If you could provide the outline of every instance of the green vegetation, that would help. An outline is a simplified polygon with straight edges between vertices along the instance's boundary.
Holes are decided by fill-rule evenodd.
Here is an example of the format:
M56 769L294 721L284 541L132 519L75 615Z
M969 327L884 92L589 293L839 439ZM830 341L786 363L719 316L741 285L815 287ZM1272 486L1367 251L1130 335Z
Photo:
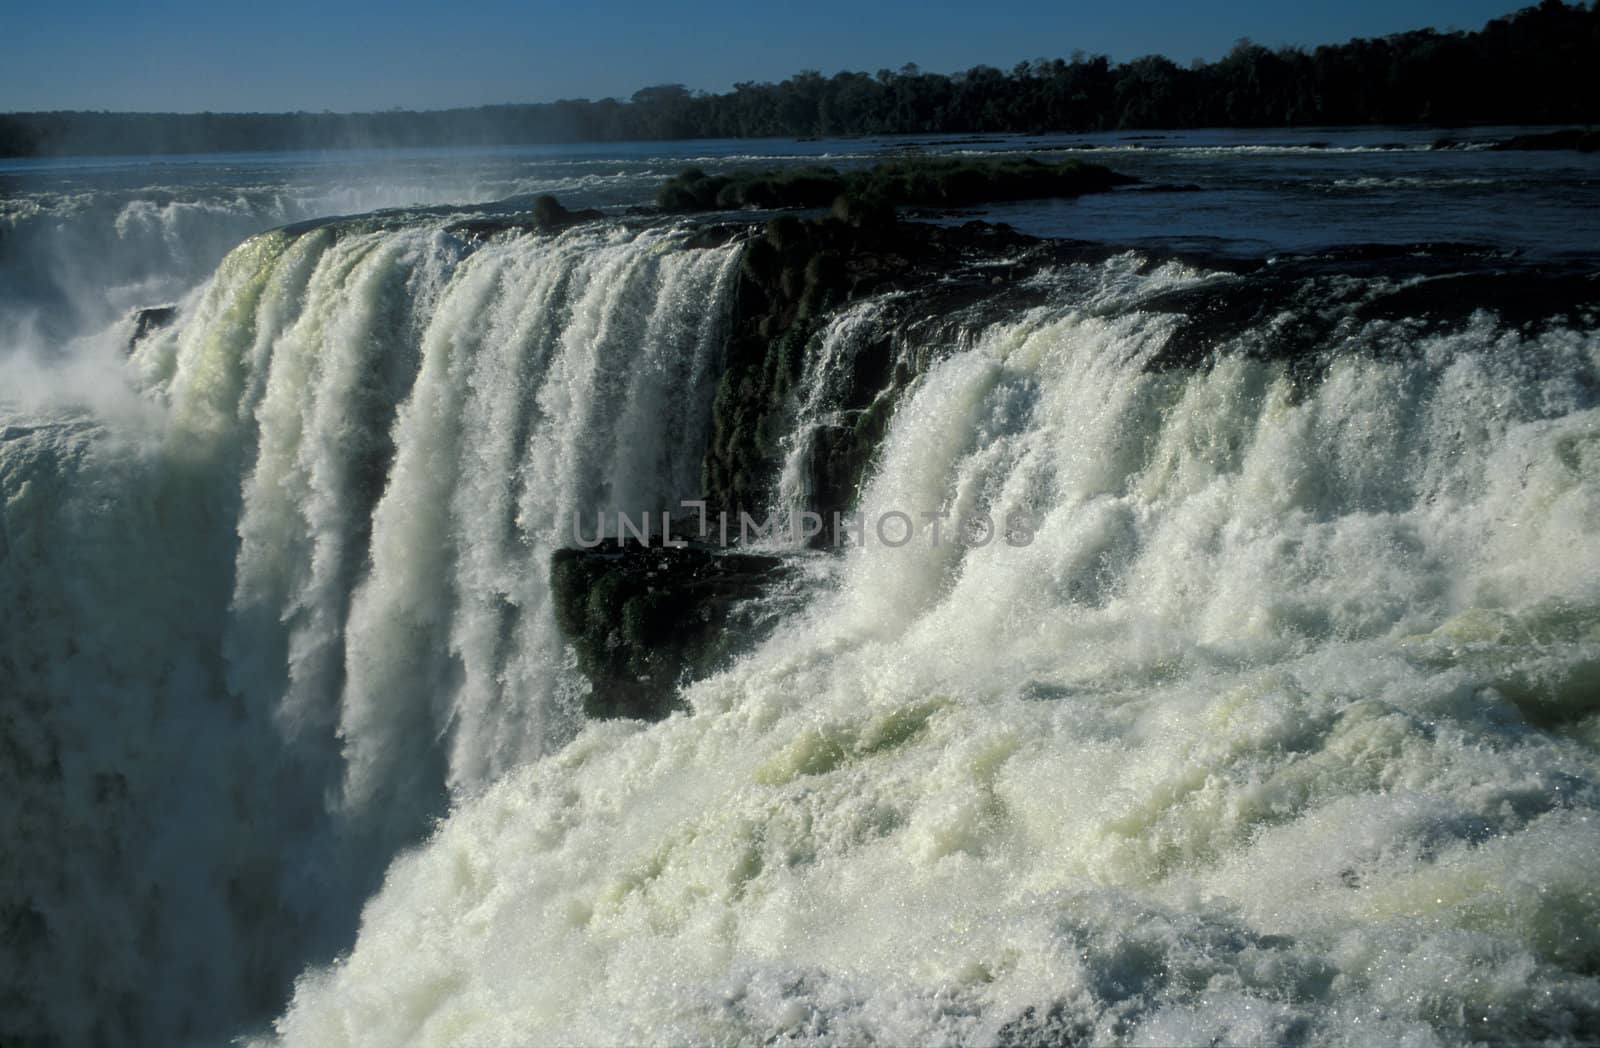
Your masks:
M712 176L695 167L671 179L658 193L657 202L664 210L685 211L748 207L777 208L823 207L837 204L842 218L859 217L871 203L940 207L960 207L986 202L1072 196L1105 190L1134 180L1100 166L1073 161L1050 165L1024 156L993 159L932 158L890 162L843 174L829 167L807 167L789 170L748 171Z
M803 167L784 171L741 172L727 175L709 176L701 169L691 167L672 179L658 192L657 202L664 210L681 211L708 210L751 206L768 208L791 207L822 207L831 205L835 198L846 192L846 180L833 168Z
M1268 49L1243 40L1220 61L1182 66L1154 54L1117 65L1101 54L1020 63L1008 72L982 65L951 76L924 72L914 66L825 76L808 70L779 83L739 83L730 93L706 94L669 84L640 89L630 99L576 100L426 112L246 114L31 113L0 117L0 155L189 152L370 147L469 146L559 142L882 134L991 133L1165 128L1375 124L1582 124L1600 121L1600 0L1587 4L1546 0L1469 33L1422 30L1322 47Z

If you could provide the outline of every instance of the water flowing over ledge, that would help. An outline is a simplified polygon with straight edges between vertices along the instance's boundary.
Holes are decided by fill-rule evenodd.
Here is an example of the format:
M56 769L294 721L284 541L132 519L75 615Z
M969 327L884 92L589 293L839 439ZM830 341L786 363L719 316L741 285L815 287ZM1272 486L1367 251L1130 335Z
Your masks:
M99 1016L101 1034L168 1039L273 1005L305 958L344 940L359 903L396 847L416 839L449 804L575 731L574 686L544 595L544 560L575 509L690 497L697 491L715 358L737 247L680 251L674 231L578 232L560 239L527 237L475 249L433 227L363 230L358 224L261 235L231 254L181 327L147 336L133 361L171 421L133 447L82 426L9 427L0 460L8 496L4 552L10 635L30 641L9 665L25 708L6 741L24 752L11 784L48 826L82 826L67 850L53 834L19 827L15 899L25 931L11 946L51 1009L38 1028L65 1031L96 1014L74 995L125 1000L122 1016ZM127 930L93 962L75 952L97 920ZM132 883L127 895L96 884L60 885L67 874ZM215 896L229 901L213 914L180 916L180 908Z
M29 981L37 1028L81 1038L178 1040L279 1011L290 979L310 964L267 1040L306 1045L799 1040L980 1043L1562 1039L1599 1029L1600 904L1589 875L1600 856L1600 553L1600 346L1581 286L1545 318L1434 315L1413 289L1473 259L1261 268L994 241L953 280L808 276L793 227L756 233L653 223L581 225L558 235L464 229L448 218L393 217L311 225L257 236L232 253L174 327L141 338L131 362L160 423L41 420L0 432L0 604L14 704L3 726L5 787L49 818L10 830L6 948ZM787 505L846 500L864 511L1027 511L1039 524L1030 545L883 544L803 557L802 601L758 648L684 690L685 710L656 724L583 719L584 678L557 625L546 568L574 513L669 507L705 493L708 479ZM727 401L762 398L730 456ZM772 303L765 341L746 297ZM1197 303L1267 302L1207 316ZM1285 316L1326 321L1296 336Z

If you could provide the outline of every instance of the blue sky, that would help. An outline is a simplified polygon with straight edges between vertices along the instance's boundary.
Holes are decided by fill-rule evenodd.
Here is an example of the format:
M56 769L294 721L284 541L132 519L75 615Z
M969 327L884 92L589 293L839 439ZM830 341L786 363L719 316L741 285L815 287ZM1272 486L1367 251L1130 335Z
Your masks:
M0 0L0 111L73 108L160 111L427 108L577 97L626 97L641 86L671 81L718 92L741 80L778 80L801 69L873 71L914 61L928 71L951 72L982 63L1008 68L1022 59L1069 56L1076 48L1122 60L1153 52L1182 62L1219 57L1242 35L1268 45L1312 45L1421 27L1474 28L1521 5L1513 0L1243 0L1209 6L1178 0L1025 0L779 3L679 0L546 4L483 0L450 6L427 0L351 3L263 0L257 4L190 0L95 2Z

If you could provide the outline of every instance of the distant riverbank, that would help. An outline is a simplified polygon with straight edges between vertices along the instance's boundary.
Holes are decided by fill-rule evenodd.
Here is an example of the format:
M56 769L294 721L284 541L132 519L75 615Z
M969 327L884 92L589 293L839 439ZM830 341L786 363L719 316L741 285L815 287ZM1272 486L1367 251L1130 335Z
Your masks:
M1415 31L1318 47L1269 49L1243 40L1220 61L1183 66L1155 54L1115 65L1104 54L1020 63L1008 71L982 65L950 75L924 72L914 64L875 72L799 73L779 83L739 83L726 93L693 92L680 84L652 85L627 99L575 100L440 110L355 113L122 113L97 110L0 114L0 157L470 147L670 140L910 134L1021 134L1161 129L1392 125L1589 124L1600 120L1600 8L1549 0L1465 32Z

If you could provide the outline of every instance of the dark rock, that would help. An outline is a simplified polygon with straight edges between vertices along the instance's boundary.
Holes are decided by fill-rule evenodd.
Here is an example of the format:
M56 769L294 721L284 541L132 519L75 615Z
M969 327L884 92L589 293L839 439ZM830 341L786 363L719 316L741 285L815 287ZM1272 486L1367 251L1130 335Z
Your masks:
M605 218L604 213L595 209L586 209L575 211L565 208L554 196L546 194L536 198L533 205L533 215L535 223L544 231L555 232L579 223Z
M178 314L178 308L175 304L137 309L133 314L133 331L128 344L128 352L132 352L138 343L152 332L166 328L174 323Z
M571 210L566 208L553 196L546 194L533 199L530 206L525 205L526 197L498 203L495 208L518 207L501 214L492 213L451 223L447 228L452 234L476 241L507 231L529 231L548 234L561 232L575 225L606 218L605 213L595 209Z
M755 601L788 575L781 558L740 553L699 543L681 547L622 544L609 539L594 548L564 548L553 553L550 569L551 594L558 624L576 652L579 665L592 684L584 708L589 717L660 719L676 708L679 685L712 672L761 639L776 623L775 615L764 615Z

